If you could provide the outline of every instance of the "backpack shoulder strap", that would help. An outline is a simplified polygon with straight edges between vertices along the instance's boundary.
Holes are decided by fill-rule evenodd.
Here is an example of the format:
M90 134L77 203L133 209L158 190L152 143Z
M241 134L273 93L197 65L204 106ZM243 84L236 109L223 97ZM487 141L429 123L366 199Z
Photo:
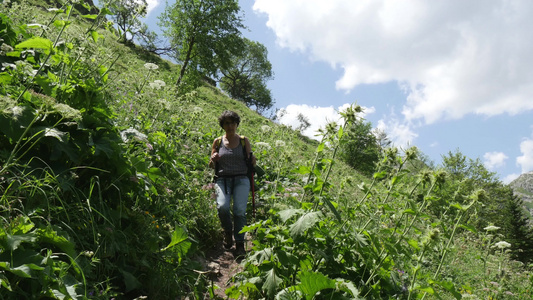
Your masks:
M223 136L219 137L215 140L215 142L216 152L218 153L222 142ZM219 163L217 162L214 163L215 174L213 180L213 182L215 182L217 178L217 176L219 169Z
M215 141L216 146L216 150L218 153L222 142L223 137L221 136L222 137L218 137Z
M246 149L245 136L240 136L240 141L242 146L243 152L245 159L246 161L248 157L248 152L247 154Z

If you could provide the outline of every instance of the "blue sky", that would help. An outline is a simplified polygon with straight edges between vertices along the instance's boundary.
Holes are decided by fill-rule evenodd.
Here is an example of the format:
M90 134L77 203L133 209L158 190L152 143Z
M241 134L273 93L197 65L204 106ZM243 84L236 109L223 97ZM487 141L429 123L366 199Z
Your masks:
M314 125L303 133L312 137L318 127L336 118L338 109L355 102L366 109L365 117L373 126L385 131L397 147L416 146L438 165L441 161L441 156L457 149L472 159L480 158L489 170L496 172L502 181L509 182L522 173L533 171L533 32L530 28L530 17L533 13L533 2L529 0L498 0L482 1L444 0L427 1L417 0L404 1L386 0L240 0L248 32L244 32L245 37L266 45L276 78L268 83L276 102L274 106L287 112L280 122L295 126L297 113L305 114ZM157 17L164 9L165 1L149 0L149 13L145 21L151 29L157 31Z

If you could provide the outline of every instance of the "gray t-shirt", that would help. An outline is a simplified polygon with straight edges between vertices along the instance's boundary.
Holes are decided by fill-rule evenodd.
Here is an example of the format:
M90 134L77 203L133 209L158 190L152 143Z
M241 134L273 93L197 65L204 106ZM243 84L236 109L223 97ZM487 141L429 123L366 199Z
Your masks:
M247 168L241 143L237 147L233 148L227 148L221 140L221 142L219 153L220 158L218 162L218 176L224 176L247 175Z

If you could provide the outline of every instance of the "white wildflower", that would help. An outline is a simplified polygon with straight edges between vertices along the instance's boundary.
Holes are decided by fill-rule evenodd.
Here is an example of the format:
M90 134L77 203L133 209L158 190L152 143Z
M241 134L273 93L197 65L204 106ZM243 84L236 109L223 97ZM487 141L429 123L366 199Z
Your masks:
M168 109L172 108L171 107L171 103L165 99L158 99L157 102L159 104L165 108Z
M199 113L203 112L203 109L200 107L196 106L193 108L193 112L195 113Z
M510 248L511 246L511 244L507 242L503 241L501 241L497 243L496 242L495 247L496 247L500 249Z
M286 145L284 141L280 140L276 140L275 142L275 146L278 147L285 147Z
M254 144L256 145L255 146L259 148L271 149L271 148L270 144L269 144L265 142L258 142Z
M166 86L166 83L164 81L160 80L155 80L155 81L149 84L151 88L159 90L160 89L165 86Z
M147 69L151 70L155 70L159 68L156 64L152 63L147 63L143 65L145 66L144 67Z
M92 251L83 251L81 254L87 257L92 257L94 254L94 252Z
M19 71L25 74L25 75L32 76L36 74L37 70L34 70L32 65L29 63L28 62L19 60L15 62L16 68Z
M16 119L21 116L22 116L23 110L24 112L24 107L20 106L13 106L9 111L13 116L14 119Z
M3 71L7 69L14 69L12 70L16 69L16 65L15 64L7 63L3 63L1 64L2 68L1 67L0 71Z
M5 55L6 53L14 51L14 50L10 45L3 43L2 43L0 47L0 55Z
M147 141L147 136L144 134L133 128L130 128L125 130L120 133L122 139L124 143L128 142L130 138L133 138L142 141Z
M59 103L53 105L53 108L60 113L63 117L71 119L80 120L82 117L81 113L79 110L75 109L70 106L66 104Z
M68 138L68 134L64 132L62 132L54 128L46 128L44 131L44 136L57 138L59 140L65 142Z
M0 113L10 114L14 114L14 112L13 110L17 103L15 100L5 96L0 95ZM20 107L19 115L21 112L22 114L23 108L24 107Z
M495 231L500 229L500 227L495 226L491 225L486 227L483 229L490 232L491 231Z
M271 127L267 125L262 125L261 128L263 132L269 132L271 129Z

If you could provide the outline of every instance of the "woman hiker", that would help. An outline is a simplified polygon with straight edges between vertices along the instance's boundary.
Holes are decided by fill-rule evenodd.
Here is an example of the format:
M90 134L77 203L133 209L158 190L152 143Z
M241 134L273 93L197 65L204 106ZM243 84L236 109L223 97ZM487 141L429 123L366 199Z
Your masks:
M224 111L218 119L220 126L225 130L225 135L214 140L209 165L210 167L215 169L215 177L218 214L224 231L225 241L225 248L230 249L233 245L233 237L236 243L235 256L237 257L245 254L244 241L245 243L245 233L239 233L246 224L246 213L247 205L250 189L250 180L247 175L248 171L248 162L250 161L251 165L255 165L256 159L251 152L251 146L249 140L245 137L239 136L236 131L240 123L240 118L238 114L232 111ZM230 205L231 198L233 198L233 224L231 219Z

